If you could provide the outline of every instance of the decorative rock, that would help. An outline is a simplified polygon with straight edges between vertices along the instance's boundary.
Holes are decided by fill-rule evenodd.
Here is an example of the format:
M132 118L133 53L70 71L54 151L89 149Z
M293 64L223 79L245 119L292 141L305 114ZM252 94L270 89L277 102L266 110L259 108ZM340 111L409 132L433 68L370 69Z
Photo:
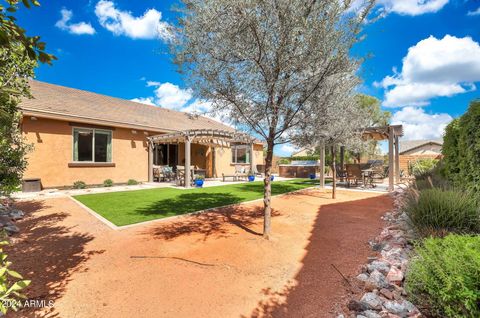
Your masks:
M393 266L392 266L389 271L386 278L390 283L397 283L403 281L404 276L402 271Z
M0 227L5 226L11 224L12 224L11 219L9 217L2 215L0 215Z
M383 303L384 308L389 312L399 316L402 317L407 315L409 311L405 305L395 301L387 301Z
M356 312L360 312L364 311L368 309L367 306L360 302L355 300L350 300L347 306L350 311Z
M359 280L363 282L367 281L369 277L368 274L362 273L357 276L355 277Z
M356 318L368 318L366 316L360 315L356 315Z
M378 271L379 270L374 270L370 275L368 279L365 283L365 289L371 291L374 289L379 289L388 287L389 284L386 280L385 276Z
M376 311L369 310L365 311L361 314L368 318L382 318L380 314L379 315Z
M380 293L380 294L384 296L386 298L390 300L392 300L394 297L394 295L390 290L383 288L379 291Z
M360 301L362 304L366 305L369 309L380 310L382 305L382 303L379 297L375 294L371 292L364 294Z
M18 227L13 224L10 224L4 227L4 229L10 234L18 233L20 231Z
M335 317L337 318L344 318L346 317L342 314L340 314Z
M9 216L14 220L18 220L23 218L24 217L24 213L23 211L14 209L9 212Z
M374 272L372 271L377 270L383 274L385 274L385 275L389 272L390 268L390 266L388 262L384 261L373 261L372 263L368 264L368 271L370 272Z

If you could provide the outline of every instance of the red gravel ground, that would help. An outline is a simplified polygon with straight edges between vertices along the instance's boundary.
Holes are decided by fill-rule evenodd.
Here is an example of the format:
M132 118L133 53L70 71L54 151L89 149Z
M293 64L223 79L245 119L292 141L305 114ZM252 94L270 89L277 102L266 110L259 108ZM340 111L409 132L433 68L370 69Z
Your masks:
M339 190L338 199L332 200L329 194L320 190L308 190L274 198L273 238L268 241L261 238L262 222L261 202L250 203L232 208L170 220L166 220L121 230L112 230L68 198L61 198L21 203L21 208L28 212L28 216L18 223L21 231L8 250L15 269L33 281L26 294L31 299L56 301L54 307L47 309L27 309L8 315L12 317L253 317L333 317L337 308L334 303L343 303L350 289L339 272L351 280L371 253L366 242L380 232L382 224L380 216L392 207L392 200L386 195Z

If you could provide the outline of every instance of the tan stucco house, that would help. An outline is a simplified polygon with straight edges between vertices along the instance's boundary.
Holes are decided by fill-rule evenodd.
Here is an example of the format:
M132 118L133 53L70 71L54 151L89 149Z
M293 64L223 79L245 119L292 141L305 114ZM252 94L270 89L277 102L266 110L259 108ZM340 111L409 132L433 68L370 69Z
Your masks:
M147 105L76 89L31 80L31 91L34 98L25 100L20 105L23 115L21 128L26 140L34 146L34 150L28 155L28 167L23 178L40 178L43 188L72 186L75 181L82 181L88 184L100 184L106 179L111 179L116 183L124 183L131 179L148 182L151 164L159 166L166 165L175 166L185 164L185 148L181 142L160 144L148 142L152 136L198 129L206 129L217 131L236 132L232 127L202 116L197 116L160 107ZM263 143L255 142L251 145L233 143L218 147L195 143L191 144L190 164L206 171L206 176L211 177L234 173L239 165L247 168L253 159L256 164L263 164Z

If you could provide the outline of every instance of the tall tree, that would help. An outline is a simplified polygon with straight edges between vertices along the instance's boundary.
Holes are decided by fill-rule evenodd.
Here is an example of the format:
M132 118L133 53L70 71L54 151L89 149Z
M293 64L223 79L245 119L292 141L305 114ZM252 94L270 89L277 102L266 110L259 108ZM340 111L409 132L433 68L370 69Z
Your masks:
M310 117L306 118L300 126L295 130L294 143L299 146L312 148L320 146L329 148L331 153L332 159L331 167L333 176L332 190L332 198L336 199L336 182L337 168L336 164L337 148L343 146L355 152L360 150L363 146L361 137L363 132L362 128L365 128L370 121L370 113L363 107L359 104L354 92L360 81L353 73L347 73L333 80L333 82L327 94L321 97L325 107L319 107L315 108Z
M50 63L55 57L45 52L45 43L41 42L38 36L30 37L26 35L26 31L17 24L14 14L17 10L18 0L6 0L7 6L0 4L0 154L0 195L7 195L19 185L23 172L26 167L25 155L30 147L24 143L19 127L21 118L17 105L21 99L30 97L28 78L34 77L34 69L38 62ZM32 5L40 5L34 0L24 0L23 5L28 8Z
M226 114L236 125L244 128L265 139L267 147L265 162L264 195L264 237L269 238L271 231L271 184L270 179L274 146L290 140L290 132L300 125L318 107L322 107L321 97L339 74L350 73L357 63L348 55L352 45L359 40L359 32L374 1L367 1L364 6L353 8L352 1L324 0L182 0L183 5L176 38L172 47L181 71L190 85L202 98L212 101L214 111Z

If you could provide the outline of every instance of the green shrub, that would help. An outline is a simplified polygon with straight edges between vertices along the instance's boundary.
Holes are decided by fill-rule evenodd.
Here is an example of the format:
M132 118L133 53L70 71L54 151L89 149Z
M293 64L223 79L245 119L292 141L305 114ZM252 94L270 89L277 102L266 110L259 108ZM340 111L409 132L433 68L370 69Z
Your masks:
M18 302L25 297L25 296L19 292L30 284L31 280L23 280L22 276L18 273L10 269L11 262L7 261L7 254L5 254L3 250L3 246L10 244L6 241L0 241L0 299L3 301L0 301L0 310L4 315L9 308L13 309L15 312L18 308ZM4 305L9 303L10 307Z
M432 238L424 240L422 245L415 248L416 256L412 258L406 274L405 287L411 301L417 305L426 316L437 317L480 317L480 236L464 236L451 234L443 238Z
M140 183L134 179L130 179L127 181L127 185L136 185Z
M111 179L107 179L103 181L103 186L105 187L109 187L113 186L113 181Z
M432 173L436 167L439 161L440 160L429 158L422 158L424 159L419 159L415 161L410 164L410 171L412 175L418 178L421 178L432 174Z
M77 181L73 183L73 188L76 189L85 189L86 187L86 183L82 181Z
M467 191L451 190L446 190L438 188L432 188L419 191L412 189L407 195L404 208L413 226L421 236L427 236L432 235L437 236L441 236L449 232L464 233L476 233L480 232L480 217L479 200L473 195Z
M444 143L442 150L444 156L445 166L444 172L445 176L457 186L476 191L480 191L480 169L478 169L480 162L480 129L477 128L480 127L480 98L471 102L467 112L458 119L453 121L447 127L445 132Z

